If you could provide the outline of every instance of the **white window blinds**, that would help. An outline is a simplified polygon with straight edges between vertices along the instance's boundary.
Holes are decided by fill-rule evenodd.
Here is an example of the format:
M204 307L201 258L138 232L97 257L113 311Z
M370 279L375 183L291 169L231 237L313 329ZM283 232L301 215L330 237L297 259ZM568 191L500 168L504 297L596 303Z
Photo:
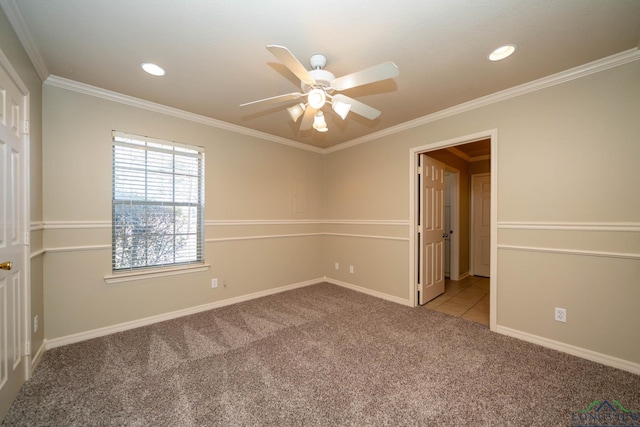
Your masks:
M204 210L204 154L202 148L113 131L112 268L116 271L190 264L203 262Z

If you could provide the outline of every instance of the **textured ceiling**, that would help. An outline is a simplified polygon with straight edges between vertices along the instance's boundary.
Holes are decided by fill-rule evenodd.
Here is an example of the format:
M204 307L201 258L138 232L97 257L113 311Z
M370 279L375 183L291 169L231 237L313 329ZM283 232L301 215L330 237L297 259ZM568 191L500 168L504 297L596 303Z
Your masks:
M41 72L106 89L295 141L323 148L346 142L444 109L637 47L640 40L640 0L405 0L384 2L328 0L314 4L297 0L264 1L158 0L0 0L12 23L23 21L24 26L15 30L33 46L29 53ZM329 131L323 134L312 130L301 132L286 111L287 104L252 110L240 109L238 104L300 90L298 80L265 49L268 44L284 45L307 67L310 55L321 52L329 59L326 68L338 77L389 60L395 62L401 71L398 77L348 90L343 93L382 111L380 118L371 121L351 113L344 122L326 107ZM496 64L487 60L488 52L508 42L519 46L514 56ZM166 77L147 76L138 66L148 60L166 68Z

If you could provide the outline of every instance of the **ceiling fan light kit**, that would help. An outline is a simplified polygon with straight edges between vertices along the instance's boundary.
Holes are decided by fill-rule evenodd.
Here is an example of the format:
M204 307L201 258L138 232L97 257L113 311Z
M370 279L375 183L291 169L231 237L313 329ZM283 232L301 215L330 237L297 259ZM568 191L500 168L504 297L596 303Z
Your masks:
M319 109L323 107L326 101L326 94L324 89L318 88L314 88L308 92L307 98L309 106L315 109Z
M333 101L332 104L332 109L343 119L341 120L345 120L347 115L349 112L351 108L350 104L338 101Z
M288 108L287 109L293 121L296 122L298 119L304 112L306 108L306 104L300 103Z
M336 91L341 91L395 77L399 74L398 68L394 63L389 61L372 67L337 78L331 72L323 69L327 61L325 56L320 54L312 55L310 59L311 70L307 70L286 47L275 45L268 45L267 49L301 81L301 92L297 92L281 95L242 104L239 107L244 107L270 103L278 103L286 101L298 101L296 105L286 108L292 119L296 123L301 117L300 132L312 128L324 133L328 130L322 109L328 101L331 105L333 111L344 120L350 111L373 121L381 114L379 110L341 94L331 95ZM307 97L306 103L297 100Z

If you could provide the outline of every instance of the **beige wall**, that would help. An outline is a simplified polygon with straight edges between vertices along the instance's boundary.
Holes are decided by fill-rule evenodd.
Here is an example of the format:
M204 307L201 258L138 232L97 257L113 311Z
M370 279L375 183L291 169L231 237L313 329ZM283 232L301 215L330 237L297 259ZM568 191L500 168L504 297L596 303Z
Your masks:
M498 135L498 223L497 327L513 330L640 364L640 343L632 339L639 325L633 306L639 298L640 198L629 196L628 187L640 181L638 135L640 131L640 60L618 67L324 155L281 145L47 85L44 90L44 218L48 225L45 234L45 300L48 338L57 338L129 321L328 276L328 278L401 300L409 300L409 191L410 149L497 128ZM204 146L206 152L207 260L212 266L208 272L108 285L102 279L110 272L111 147L110 134L113 129ZM297 214L293 208L293 188L305 188L305 211ZM568 323L553 322L553 307L567 308ZM212 276L227 280L228 288L210 289Z
M431 123L326 155L325 210L327 219L404 220L409 219L409 153L412 148L494 129L498 131L498 228L497 323L504 330L512 330L640 364L640 342L634 338L640 326L635 306L640 299L640 199L631 189L640 184L640 142L640 60L627 64ZM342 231L340 246L346 248L343 258L362 260L357 271L366 271L366 276L353 275L350 281L362 287L400 297L408 294L409 241L378 240L372 245L362 243L363 237L348 237L349 234L362 234L361 225L355 224ZM553 320L554 307L567 308L568 323L560 323ZM388 280L388 271L396 272L401 280ZM408 237L408 226L397 233L398 237ZM325 259L325 268L332 265L333 259Z
M42 206L42 95L42 83L36 71L1 8L0 11L0 48L20 77L29 90L30 113L29 138L29 153L30 165L29 178L30 206L30 219L32 226L30 241L30 252L35 255L31 261L30 278L31 318L37 315L41 326L37 332L33 334L33 328L29 325L31 332L31 346L34 352L39 350L43 343L45 334L44 329L43 275L42 264L42 245L42 229L41 225L43 217Z
M47 339L53 339L284 286L322 278L322 250L321 223L323 168L321 154L269 142L162 114L141 109L45 84L44 89L44 209L47 226L45 232L45 301L47 320ZM114 284L105 283L104 277L111 274L110 222L111 218L111 130L117 130L205 147L206 262L211 264L209 271ZM294 208L294 192L305 201L302 207ZM220 279L220 287L211 290L211 280L214 276Z

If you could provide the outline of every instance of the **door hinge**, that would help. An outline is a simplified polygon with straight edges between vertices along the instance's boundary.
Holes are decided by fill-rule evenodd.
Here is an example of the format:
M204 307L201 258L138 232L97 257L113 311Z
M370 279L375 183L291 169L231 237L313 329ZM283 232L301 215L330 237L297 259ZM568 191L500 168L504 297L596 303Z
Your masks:
M25 356L29 356L31 352L31 350L30 341L26 341L25 344Z
M30 232L25 232L24 235L24 244L25 246L29 246L30 242Z
M29 134L29 122L30 121L27 120L23 121L23 131L22 129L23 134Z

